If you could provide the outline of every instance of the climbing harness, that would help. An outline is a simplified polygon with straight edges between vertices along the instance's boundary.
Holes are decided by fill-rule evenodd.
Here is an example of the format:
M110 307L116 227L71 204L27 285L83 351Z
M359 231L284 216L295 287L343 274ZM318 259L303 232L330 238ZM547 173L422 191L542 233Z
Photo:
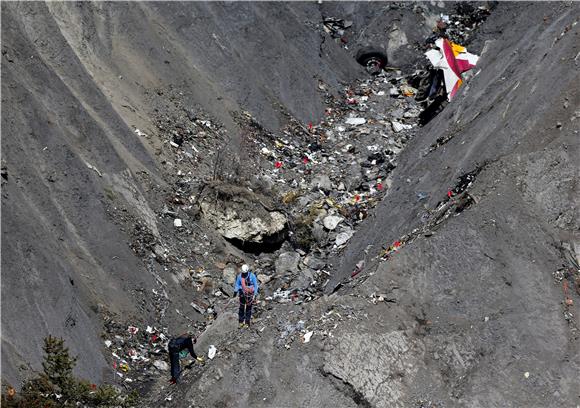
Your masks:
M245 279L243 276L241 280L242 288L242 294L246 300L246 304L251 303L249 304L253 303L254 299L254 289L252 285L251 286L250 273L249 271Z
M241 279L242 289L242 294L240 297L240 304L244 304L244 315L246 312L248 307L254 303L255 298L255 294L253 286L251 286L250 273L248 271L246 278L245 279L242 275ZM242 302L242 295L245 301L246 302Z

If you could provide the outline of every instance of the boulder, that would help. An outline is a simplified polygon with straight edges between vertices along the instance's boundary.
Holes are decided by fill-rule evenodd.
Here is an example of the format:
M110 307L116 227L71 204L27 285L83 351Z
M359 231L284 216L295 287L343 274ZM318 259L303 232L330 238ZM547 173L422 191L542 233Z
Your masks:
M277 275L282 275L287 272L296 273L300 259L300 255L295 252L283 252L278 258L275 263L275 269Z
M287 217L281 212L272 210L267 197L254 193L243 187L229 184L223 184L210 187L200 204L202 217L213 226L226 239L258 243L266 242L270 243L279 242L286 238L284 234L287 223Z

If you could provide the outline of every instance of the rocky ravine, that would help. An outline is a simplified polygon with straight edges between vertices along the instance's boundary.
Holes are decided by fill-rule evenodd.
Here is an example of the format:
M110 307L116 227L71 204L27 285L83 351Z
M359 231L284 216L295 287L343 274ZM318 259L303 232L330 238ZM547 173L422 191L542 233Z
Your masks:
M405 94L415 69L422 66L421 46L407 42L413 36L428 37L438 12L453 14L455 5L333 5L289 7L276 11L262 5L180 4L162 12L153 3L134 7L85 4L81 6L3 4L3 97L3 128L5 132L3 195L3 377L18 378L18 361L28 361L47 332L64 335L81 358L80 374L95 377L94 367L102 367L104 379L139 387L147 394L144 406L328 406L328 400L339 406L574 406L578 403L577 261L578 91L577 6L566 4L500 4L466 42L470 50L482 56L475 73L448 107L423 129L415 125L421 105ZM292 89L248 74L210 70L212 59L201 67L191 37L215 42L224 54L246 50L220 41L236 30L248 39L263 38L259 28L291 16L309 29L279 25L280 32L301 33L290 53L284 40L257 49L265 56L309 61L301 68L317 76L293 82ZM355 21L345 36L362 42L391 27L389 53L396 42L410 57L371 81L352 63L344 42L325 33L320 21L331 14ZM199 330L198 351L215 344L219 354L204 366L189 369L178 387L167 388L163 348L166 337L187 327ZM236 330L236 300L229 298L235 264L251 261L265 286L251 331ZM212 16L214 22L187 28L205 13ZM142 27L139 35L123 29L131 19ZM127 362L128 371L110 369L112 361ZM134 61L148 45L150 59ZM268 67L276 77L293 78L274 67ZM17 310L27 312L26 324L15 318ZM39 20L45 32L30 29ZM251 51L239 61L255 61ZM141 25L143 15L156 24Z

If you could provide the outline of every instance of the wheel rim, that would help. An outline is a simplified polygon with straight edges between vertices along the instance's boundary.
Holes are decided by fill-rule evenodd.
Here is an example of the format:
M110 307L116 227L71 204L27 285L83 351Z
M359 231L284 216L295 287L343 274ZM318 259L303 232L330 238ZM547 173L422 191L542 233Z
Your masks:
M365 67L368 73L373 74L377 74L381 71L382 67L382 61L376 58L371 58L366 62Z

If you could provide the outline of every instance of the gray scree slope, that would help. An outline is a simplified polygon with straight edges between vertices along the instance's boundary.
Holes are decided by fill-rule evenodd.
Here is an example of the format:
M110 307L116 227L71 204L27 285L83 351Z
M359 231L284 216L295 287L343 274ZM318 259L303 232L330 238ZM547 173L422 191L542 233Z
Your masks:
M352 238L341 259L335 262L332 286L348 277L359 260L366 258L367 279L302 308L299 312L318 317L333 305L346 305L353 314L333 341L313 342L305 349L278 350L274 333L231 344L237 357L221 362L181 389L175 406L312 406L407 406L575 406L580 404L577 318L564 319L565 309L577 316L580 298L573 292L574 306L564 309L562 284L554 281L553 272L568 264L564 253L578 251L578 105L578 6L574 4L501 4L482 28L471 48L482 55L477 75L468 82L455 100L406 147L393 174L389 194ZM127 244L127 234L107 217L106 189L125 195L155 227L148 183L164 184L154 152L138 138L131 127L152 128L146 91L172 84L196 91L192 103L201 106L230 128L232 146L238 143L231 111L246 109L272 129L283 124L284 116L274 107L279 103L305 123L322 115L324 109L315 85L320 78L335 90L363 73L346 53L330 40L320 57L320 35L307 27L320 20L322 11L346 17L351 12L359 26L370 25L355 41L378 37L379 28L373 6L386 22L403 27L417 16L398 18L382 5L249 4L231 3L112 4L104 3L2 3L2 160L8 170L8 181L2 184L2 377L15 382L25 374L18 367L28 362L38 369L42 338L49 333L64 336L73 353L83 356L78 374L98 381L106 363L101 353L99 303L118 313L133 313L137 307L125 293L153 286L155 280ZM448 218L427 234L420 234L385 263L372 258L382 247L421 227L434 209L461 175L481 168L468 192L475 199L469 208ZM200 346L231 336L226 313L200 340ZM395 303L368 304L367 298L380 292L394 293ZM165 396L155 390L149 405L164 404ZM178 307L186 301L174 284ZM452 139L434 149L438 139L451 135ZM417 192L427 192L427 201L417 201ZM404 28L409 39L420 35Z

